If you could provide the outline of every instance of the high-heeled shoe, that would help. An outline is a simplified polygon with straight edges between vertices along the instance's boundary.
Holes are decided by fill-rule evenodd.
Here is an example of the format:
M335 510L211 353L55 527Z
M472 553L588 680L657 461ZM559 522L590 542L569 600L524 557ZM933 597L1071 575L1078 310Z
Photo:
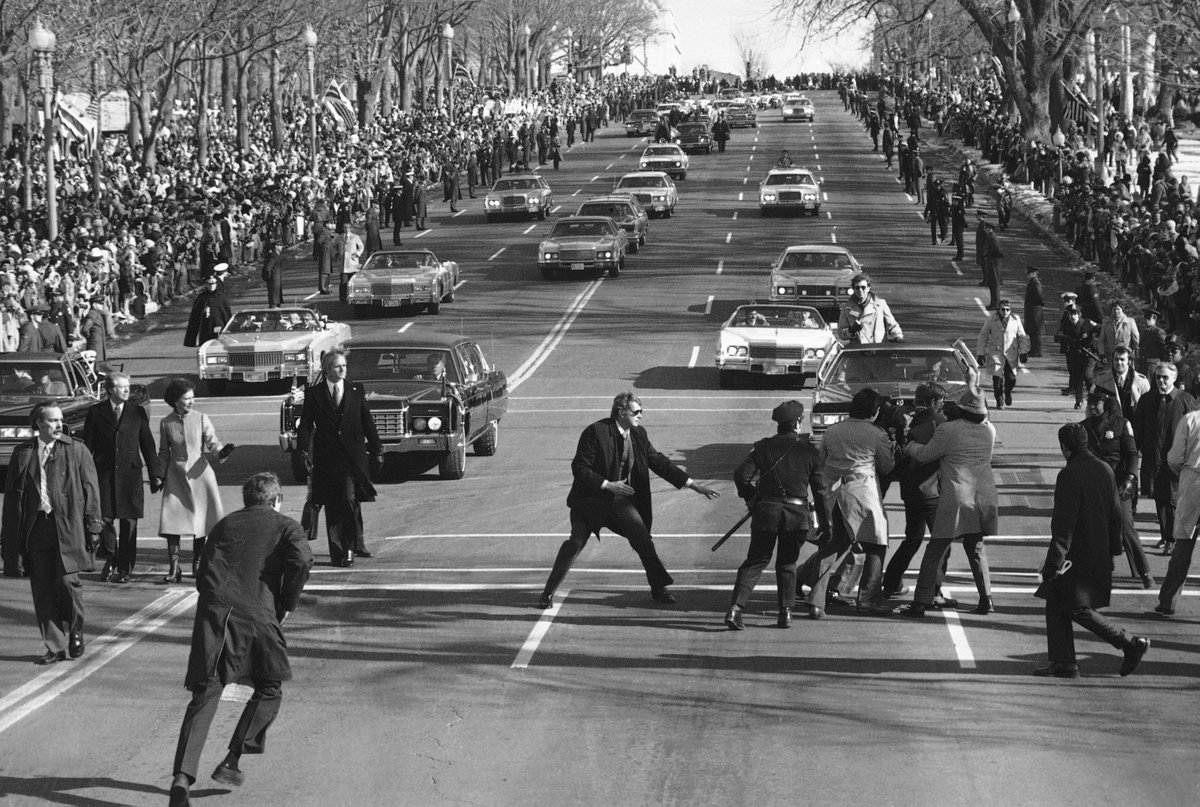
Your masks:
M168 572L161 581L163 584L178 583L182 583L182 572L179 562L172 560Z

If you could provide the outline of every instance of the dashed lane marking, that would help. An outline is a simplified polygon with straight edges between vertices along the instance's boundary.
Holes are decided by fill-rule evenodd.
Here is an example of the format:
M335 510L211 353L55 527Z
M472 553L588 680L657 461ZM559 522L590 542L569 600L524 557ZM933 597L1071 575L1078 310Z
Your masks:
M609 163L605 168L606 171L612 169L614 164L613 163Z
M461 279L456 285L455 283L454 289L457 290L459 289L468 282L466 279Z
M397 333L400 334L404 333L412 327L413 323L412 321L405 323L401 328L397 329Z
M725 240L726 245L727 244L731 243L732 233L733 232L727 232Z
M827 192L823 192L822 197L823 195L823 201L828 201L828 194Z
M722 259L718 261L716 272L718 275L722 274L724 266L724 260Z
M736 221L738 218L738 213L737 211L733 212L731 219Z
M302 299L306 302L311 300L321 293L317 291Z
M468 210L464 206L464 208L454 212L451 217L456 217L460 216Z
M552 208L551 212L552 214L556 213L561 209L562 205L558 205L553 208Z
M576 196L580 193L582 189L576 189L571 195L572 197Z
M700 350L700 346L693 346L688 365L688 368L691 369L695 368L699 357Z
M987 313L987 309L985 305L984 305L979 297L974 297L973 299L978 308L986 315Z
M597 175L592 177L589 181L591 182L595 182L596 181L600 178L599 175Z
M739 192L738 196L738 200L739 202L744 200L744 194L743 192Z
M837 243L837 239L836 232L831 232L830 236L831 238L831 242L835 244Z
M950 609L942 609L942 614L949 632L960 667L966 670L972 670L976 668L976 662L965 632L956 610Z
M533 231L537 226L537 224L532 224L522 232L524 233L522 234L527 234Z
M706 301L704 312L706 316L707 315L711 314L712 306L715 298L713 295L709 295Z
M831 211L826 211L826 213L827 219L831 220L832 219L832 215Z
M414 238L419 238L424 236L431 232L431 228L427 228L421 231L414 236Z
M502 247L491 255L487 260L492 261L494 260L506 251L507 247Z
M752 147L752 152L756 151L757 146L755 145L753 146ZM757 137L756 140L757 142Z
M545 610L524 642L511 666L512 669L526 669L538 647L548 631L562 604L570 593L570 589L563 589L555 595L555 600L551 608Z
M744 177L746 178L743 178L743 185L748 184L748 177Z

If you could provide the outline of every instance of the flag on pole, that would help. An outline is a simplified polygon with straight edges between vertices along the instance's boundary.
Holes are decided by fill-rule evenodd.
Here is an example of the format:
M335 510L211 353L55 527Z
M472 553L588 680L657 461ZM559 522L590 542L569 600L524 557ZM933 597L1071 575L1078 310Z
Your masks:
M338 82L331 80L324 95L323 102L325 108L333 117L338 131L356 131L358 123L356 111Z

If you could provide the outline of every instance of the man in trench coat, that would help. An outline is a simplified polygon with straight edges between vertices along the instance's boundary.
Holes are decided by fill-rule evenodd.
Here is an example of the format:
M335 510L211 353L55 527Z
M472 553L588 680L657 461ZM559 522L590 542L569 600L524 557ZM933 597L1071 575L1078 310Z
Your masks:
M266 734L281 706L281 683L292 678L282 624L290 612L296 608L314 559L300 524L278 512L282 499L279 478L269 472L253 475L242 487L244 508L222 519L213 529L204 548L196 584L199 593L185 685L193 694L186 710L175 755L170 800L172 807L190 805L188 789L196 780L201 753L225 685L244 682L254 686L254 694L246 704L229 745L229 752L213 773L213 780L236 787L245 779L238 765L241 754L263 754Z
M161 487L163 475L145 407L130 403L130 377L122 373L110 373L104 380L108 398L90 407L86 416L82 438L92 455L96 467L100 492L100 504L104 527L101 533L101 550L106 562L100 579L120 583L128 583L136 561L137 523L143 516L144 489L143 484L143 468L148 469L153 493Z
M1051 526L1051 541L1042 570L1043 582L1035 594L1045 600L1049 664L1035 669L1034 675L1067 678L1079 678L1071 623L1075 622L1124 653L1120 674L1125 677L1134 670L1151 645L1148 638L1129 635L1095 610L1109 605L1112 585L1112 558L1123 553L1121 511L1114 474L1111 468L1089 450L1086 426L1070 422L1059 429L1059 445L1067 464L1057 477Z
M298 447L312 477L311 504L325 506L329 552L332 565L346 567L353 566L355 556L371 557L364 544L361 502L374 502L376 493L370 478L371 465L380 465L382 461L381 445L361 384L347 380L347 360L345 350L334 348L322 357L323 376L306 388L298 432Z

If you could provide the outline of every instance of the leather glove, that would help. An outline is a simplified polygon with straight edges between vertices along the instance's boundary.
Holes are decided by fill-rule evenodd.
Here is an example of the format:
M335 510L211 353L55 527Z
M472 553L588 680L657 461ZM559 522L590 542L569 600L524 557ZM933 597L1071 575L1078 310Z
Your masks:
M1121 482L1118 491L1120 496L1125 497L1131 495L1134 489L1134 480L1131 478L1127 478Z
M1028 361L1028 354L1019 354L1019 362L1022 364L1026 364Z
M851 335L856 335L861 332L862 328L862 324L856 321L847 327L847 332Z
M383 454L378 454L373 457L374 466L376 470L382 470L384 466L385 459Z
M152 494L157 494L164 488L164 480L158 477L154 477L150 479L149 487Z

